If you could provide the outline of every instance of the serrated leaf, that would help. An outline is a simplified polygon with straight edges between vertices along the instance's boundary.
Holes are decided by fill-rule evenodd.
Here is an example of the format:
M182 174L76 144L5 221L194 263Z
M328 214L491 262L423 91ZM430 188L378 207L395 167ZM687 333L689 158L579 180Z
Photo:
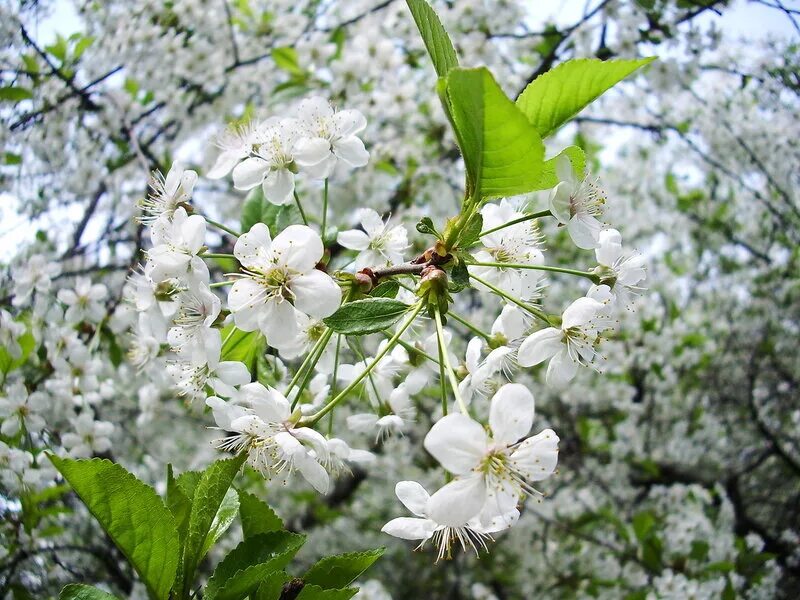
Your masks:
M458 248L465 249L470 247L477 243L480 237L480 234L483 229L483 219L481 213L477 213L471 217L464 229L460 232L459 239L456 244Z
M224 533L228 529L235 519L239 510L239 501L238 494L235 489L229 488L225 495L212 523L204 545L202 551L204 556L213 545Z
M526 87L517 99L516 104L543 138L547 137L606 91L641 67L651 62L654 58L632 60L618 59L605 61L584 58L566 61L538 77Z
M388 279L378 285L370 292L370 296L374 297L395 298L399 292L400 286L396 280L392 279Z
M423 217L416 225L416 230L420 233L433 235L439 238L443 237L436 229L431 218L429 217Z
M426 0L407 0L407 4L410 10L438 76L443 78L453 68L458 66L458 59L452 43L438 16Z
M536 189L543 169L544 146L538 133L525 116L505 94L486 68L466 69L457 68L450 71L447 79L446 92L453 125L468 172L469 195L479 199L519 195Z
M244 537L249 538L259 534L283 530L283 522L277 515L269 505L254 495L250 493L239 491L239 513Z
M216 461L204 471L194 490L183 555L181 577L184 594L190 590L196 568L208 548L207 538L213 534L212 526L231 486L233 480L247 456L246 452L235 457Z
M408 305L394 299L377 297L363 299L344 304L332 315L322 321L335 332L350 335L363 335L376 332L391 326L402 317L408 309Z
M266 575L285 568L303 544L305 540L305 536L284 531L275 531L268 533L258 534L243 541L226 556L215 569L204 590L203 596L207 600L235 600L245 597L257 588Z
M358 593L358 588L330 589L324 589L316 585L306 584L296 598L296 600L348 600Z
M171 514L153 489L136 478L120 466L104 459L73 460L59 458L50 454L50 460L72 487L86 506L126 557L154 597L160 599L168 598L179 563L179 542L175 522Z
M385 551L384 547L369 551L350 553L326 557L314 564L303 576L304 581L309 584L314 584L326 589L336 589L346 587L370 567Z
M14 86L0 88L0 101L18 102L29 99L33 97L32 91L26 88Z
M92 586L80 584L69 584L62 589L59 596L59 600L118 600L117 597L98 588Z
M179 485L173 474L172 466L170 463L167 467L167 479L166 504L173 516L181 543L182 548L185 537L188 521L191 510L191 498Z
M283 571L279 571L268 575L260 584L255 593L251 594L251 600L280 600L283 589L285 584L293 579L289 574Z
M453 266L450 272L450 279L452 283L456 285L460 290L470 286L470 279L468 269L466 263L462 260L461 260Z

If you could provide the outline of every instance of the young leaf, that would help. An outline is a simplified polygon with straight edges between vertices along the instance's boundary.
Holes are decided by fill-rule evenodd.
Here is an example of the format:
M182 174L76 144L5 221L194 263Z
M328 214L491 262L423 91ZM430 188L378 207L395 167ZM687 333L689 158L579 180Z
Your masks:
M280 600L285 584L294 578L284 571L280 571L269 574L266 578L264 578L255 593L251 594L251 600Z
M371 551L351 553L325 557L313 565L302 577L307 584L313 584L328 589L344 588L356 579L372 565L376 560L382 556L385 550L383 547Z
M406 0L427 50L431 58L436 72L439 77L445 77L451 69L458 66L458 59L451 41L439 18L426 0Z
M10 86L0 88L0 101L18 102L29 99L33 97L31 90L21 87Z
M238 361L244 363L251 372L253 372L256 358L264 346L264 338L260 331L245 332L240 330L231 324L223 328L221 332L221 336L224 341L221 348L220 361Z
M334 314L324 319L324 323L336 332L351 335L363 335L376 332L389 327L401 318L409 308L407 304L388 298L375 297L358 300L342 305Z
M461 232L457 242L457 246L462 249L466 249L477 243L480 237L480 234L483 229L483 219L481 213L475 213L470 219L467 224Z
M238 493L233 488L229 488L226 493L220 506L213 520L201 552L204 556L211 547L227 530L235 519L239 510L239 502Z
M557 162L562 156L566 156L570 161L575 172L581 177L586 168L586 159L584 151L579 146L568 146L558 154L544 163L544 167L536 190L546 190L554 187L560 182L556 173L556 168Z
M275 531L268 533L260 534L246 539L235 548L219 563L205 588L203 596L206 600L234 600L245 597L252 592L269 573L282 570L288 564L305 541L305 536L284 531Z
M92 586L81 584L69 584L62 589L59 596L59 600L118 600L118 598L98 588Z
M191 499L179 485L173 474L172 465L167 465L167 479L166 502L167 507L173 515L181 544L182 545L185 538L188 520L191 510Z
M71 486L80 498L132 565L154 598L166 600L170 593L179 561L179 542L175 522L172 515L152 488L140 481L120 466L104 459L73 460L50 455L50 460Z
M654 60L654 57L635 60L622 60L576 59L567 61L538 77L526 87L517 99L516 104L543 138L547 137L606 91L638 69Z
M348 600L358 593L358 588L330 589L324 589L318 586L311 584L306 584L296 597L296 600Z
M239 511L242 528L245 539L252 537L259 534L283 530L283 522L275 513L271 507L254 495L250 493L239 491Z
M235 457L216 461L204 471L194 490L183 555L181 578L183 586L184 593L188 593L191 586L196 568L210 545L207 541L208 537L218 533L212 526L223 503L234 478L246 458L246 452Z
M518 195L537 189L543 166L544 147L538 133L525 116L504 93L488 70L484 67L476 69L465 69L457 68L450 71L447 80L447 97L457 138L464 158L471 187L470 194L479 199Z
M400 289L399 283L393 279L388 279L375 287L370 293L372 297L395 298Z

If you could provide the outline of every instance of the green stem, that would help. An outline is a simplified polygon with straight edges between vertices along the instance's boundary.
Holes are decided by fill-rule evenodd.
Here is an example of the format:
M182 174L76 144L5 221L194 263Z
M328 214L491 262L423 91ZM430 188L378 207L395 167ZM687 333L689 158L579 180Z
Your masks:
M447 352L441 316L438 305L434 304L434 317L436 324L437 336L439 347L439 352L450 382L454 394L460 410L465 415L469 415L468 411L458 388L459 383L449 359L449 353ZM442 401L446 403L446 398Z
M428 360L438 365L439 361L433 357L422 350L402 340L398 340L398 344L405 348L409 352L411 352L419 354ZM389 340L393 335L391 332L383 330L382 332Z
M510 263L488 262L477 262L472 264L478 266L515 269L527 269L563 273L583 277L589 279L595 284L599 283L599 277L593 273L584 271L545 265L522 264Z
M394 347L401 336L411 325L423 308L423 304L420 300L413 308L409 316L384 347L376 356L363 372L358 375L351 383L328 403L317 412L298 421L298 426L310 426L314 424L327 414L359 384L362 382L377 365L384 356Z
M323 194L322 222L321 226L323 239L325 238L326 230L327 219L328 205L328 201L329 181L327 177L324 181Z
M207 217L205 217L206 222L211 225L237 238L241 236L241 233L234 230L218 222L212 220Z
M437 334L437 343L439 362L438 360L439 370L439 374L441 398L442 413L445 417L448 413L448 407L446 389L447 385L446 382L446 378L444 356L444 346L439 339ZM438 315L438 310L436 314Z
M338 372L342 335L338 333L337 338L335 353L331 387L331 395L336 396L336 391ZM333 412L331 412L329 416L328 425L328 437L332 436L333 418Z
M550 209L528 214L503 224L483 231L478 236L482 237L491 233L522 222L543 217L550 216L551 214Z
M233 280L229 280L231 281L227 281L217 282L209 284L210 289L211 288L217 288L226 286L231 285L236 282Z
M470 274L470 278L485 286L497 294L544 321L549 325L551 325L550 321L546 314L539 309L529 305L521 300L510 295L479 277L471 273Z
M463 318L459 316L451 311L448 311L448 315L466 327L478 336L482 337L488 341L491 341L492 337L491 335L483 331Z
M295 189L294 194L294 198L304 223L307 227L308 221L304 210L301 203L299 196Z
M306 370L309 372L311 371L324 350L325 346L334 332L330 329L326 329L322 336L318 339L292 379L283 394L286 398L292 390L301 380ZM293 410L299 399L299 391L291 405Z

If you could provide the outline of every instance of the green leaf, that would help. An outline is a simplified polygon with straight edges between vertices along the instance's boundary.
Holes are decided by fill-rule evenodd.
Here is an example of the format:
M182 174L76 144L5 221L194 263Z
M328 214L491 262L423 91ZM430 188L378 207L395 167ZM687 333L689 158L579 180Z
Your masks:
M174 519L154 490L136 478L120 466L104 459L75 460L59 458L51 454L49 458L135 569L153 597L160 599L168 599L179 561L179 542Z
M207 542L209 536L215 535L216 531L213 527L217 515L225 500L226 496L235 476L246 458L246 452L235 457L216 461L204 471L194 490L183 555L181 578L185 594L190 590L196 568L209 546Z
M228 529L235 519L239 510L239 501L238 494L235 489L229 487L211 525L202 550L204 556L212 546L224 533Z
M296 598L296 600L349 600L358 592L358 588L332 589L324 589L316 585L306 584Z
M372 297L395 298L400 288L399 283L393 279L388 279L375 287L370 293Z
M553 134L558 128L577 114L606 91L641 67L656 59L652 57L638 60L622 60L576 59L567 61L540 76L528 85L516 100L517 105L543 138Z
M24 333L16 340L20 346L21 352L19 357L13 358L5 347L0 347L0 371L5 375L12 371L17 369L25 364L36 345L36 341L29 326Z
M442 235L438 232L433 223L432 219L429 217L423 217L416 225L416 230L420 233L433 235L441 239Z
M118 600L117 597L98 588L92 586L80 584L69 584L62 589L59 596L59 600Z
M261 583L255 593L251 595L251 600L280 600L285 584L293 579L290 575L283 571L279 571L268 575Z
M469 184L468 195L478 199L519 195L536 189L543 169L544 147L538 133L525 116L504 93L486 68L470 69L457 68L450 71L447 80L446 93L455 131L467 169Z
M314 564L302 577L307 584L313 584L328 589L344 588L356 579L372 565L385 551L384 547L369 551L344 554L326 557Z
M259 534L282 530L283 528L283 522L276 514L269 505L254 495L250 493L239 491L239 513L244 537L248 538Z
M432 62L438 77L444 77L453 68L458 66L458 59L452 43L439 18L426 0L406 0Z
M252 373L254 369L257 356L263 350L265 341L263 335L260 331L246 332L240 330L231 324L222 329L221 334L223 341L220 358L221 361L238 361L244 363Z
M253 189L248 195L242 210L241 219L241 230L246 233L255 223L263 223L268 226L271 236L275 236L289 225L302 223L302 218L296 205L292 204L286 205L274 205L264 197L262 188L260 186Z
M475 213L470 219L464 228L460 233L459 238L456 244L458 248L465 249L470 247L477 243L480 237L480 234L483 229L483 219L481 213Z
M220 562L206 585L203 596L207 600L235 600L245 597L257 588L267 574L282 570L291 560L305 541L305 536L284 531L275 531L254 536L243 541Z
M450 282L457 288L453 291L459 291L468 287L470 287L470 279L468 269L466 264L463 260L459 260L451 269L450 274Z
M580 180L586 169L586 159L584 151L580 147L572 145L567 147L558 154L549 160L545 161L543 170L536 188L538 190L546 190L554 187L560 182L556 173L556 166L559 159L563 156L567 157L571 163L574 170Z
M188 521L191 510L191 496L184 491L173 476L172 464L167 465L167 479L166 502L167 507L174 517L180 541L182 547L185 538L188 525ZM193 487L191 493L193 495Z
M351 335L363 335L376 332L391 326L402 317L409 308L407 304L388 298L375 297L358 300L343 305L332 315L322 320L325 324L336 332Z
M32 91L26 88L14 86L0 88L0 101L18 102L29 99L33 97Z
M297 52L293 47L286 47L272 48L271 55L277 67L283 70L296 75L303 75L304 72L299 65Z

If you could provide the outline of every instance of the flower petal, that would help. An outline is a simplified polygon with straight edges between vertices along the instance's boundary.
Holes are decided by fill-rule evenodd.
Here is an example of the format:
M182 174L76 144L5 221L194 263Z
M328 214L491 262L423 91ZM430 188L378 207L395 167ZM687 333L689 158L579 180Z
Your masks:
M549 358L558 352L563 348L562 338L563 334L561 330L556 328L551 327L536 332L527 337L522 343L518 351L517 359L519 364L524 367L530 367L538 364Z
M385 524L381 530L382 532L401 539L412 540L426 540L430 538L438 525L431 520L427 519L405 517L400 517L392 520Z
M339 232L337 236L337 242L342 246L346 248L361 251L365 250L369 247L370 239L366 233L360 230L353 229Z
M533 481L543 480L553 474L558 460L558 446L559 438L552 429L547 429L523 441L511 455L511 460L519 470L525 474L526 479Z
M417 482L413 481L399 481L395 487L395 492L397 496L406 508L415 515L421 517L425 516L426 506L430 496L423 486Z
M295 296L295 306L299 311L317 318L323 318L331 315L338 309L341 303L341 288L330 276L318 270L312 270L311 272L293 279L290 287Z
M292 202L295 188L294 175L286 168L272 169L262 183L262 188L265 198L271 203L277 205L284 205Z
M352 167L360 167L366 165L369 160L369 153L365 148L364 143L357 137L353 136L349 136L334 142L332 148L335 155L344 162Z
M447 484L432 495L427 504L426 514L438 524L450 527L459 527L463 526L480 512L485 502L486 494L486 488L484 477L480 474L476 474L469 477L455 480Z
M232 174L235 189L247 190L261 184L269 168L269 163L261 158L255 157L245 159L234 168Z
M462 414L452 414L445 416L435 423L424 439L424 448L447 470L455 474L460 475L470 472L479 462L486 451L488 442L485 430L479 423Z
M291 225L276 236L272 244L272 250L276 263L303 273L311 271L321 259L324 251L323 243L319 235L310 227L303 225Z
M534 399L532 394L524 385L516 383L509 383L502 386L494 395L491 402L489 422L495 442L510 445L516 442L528 434L532 426L534 415Z

